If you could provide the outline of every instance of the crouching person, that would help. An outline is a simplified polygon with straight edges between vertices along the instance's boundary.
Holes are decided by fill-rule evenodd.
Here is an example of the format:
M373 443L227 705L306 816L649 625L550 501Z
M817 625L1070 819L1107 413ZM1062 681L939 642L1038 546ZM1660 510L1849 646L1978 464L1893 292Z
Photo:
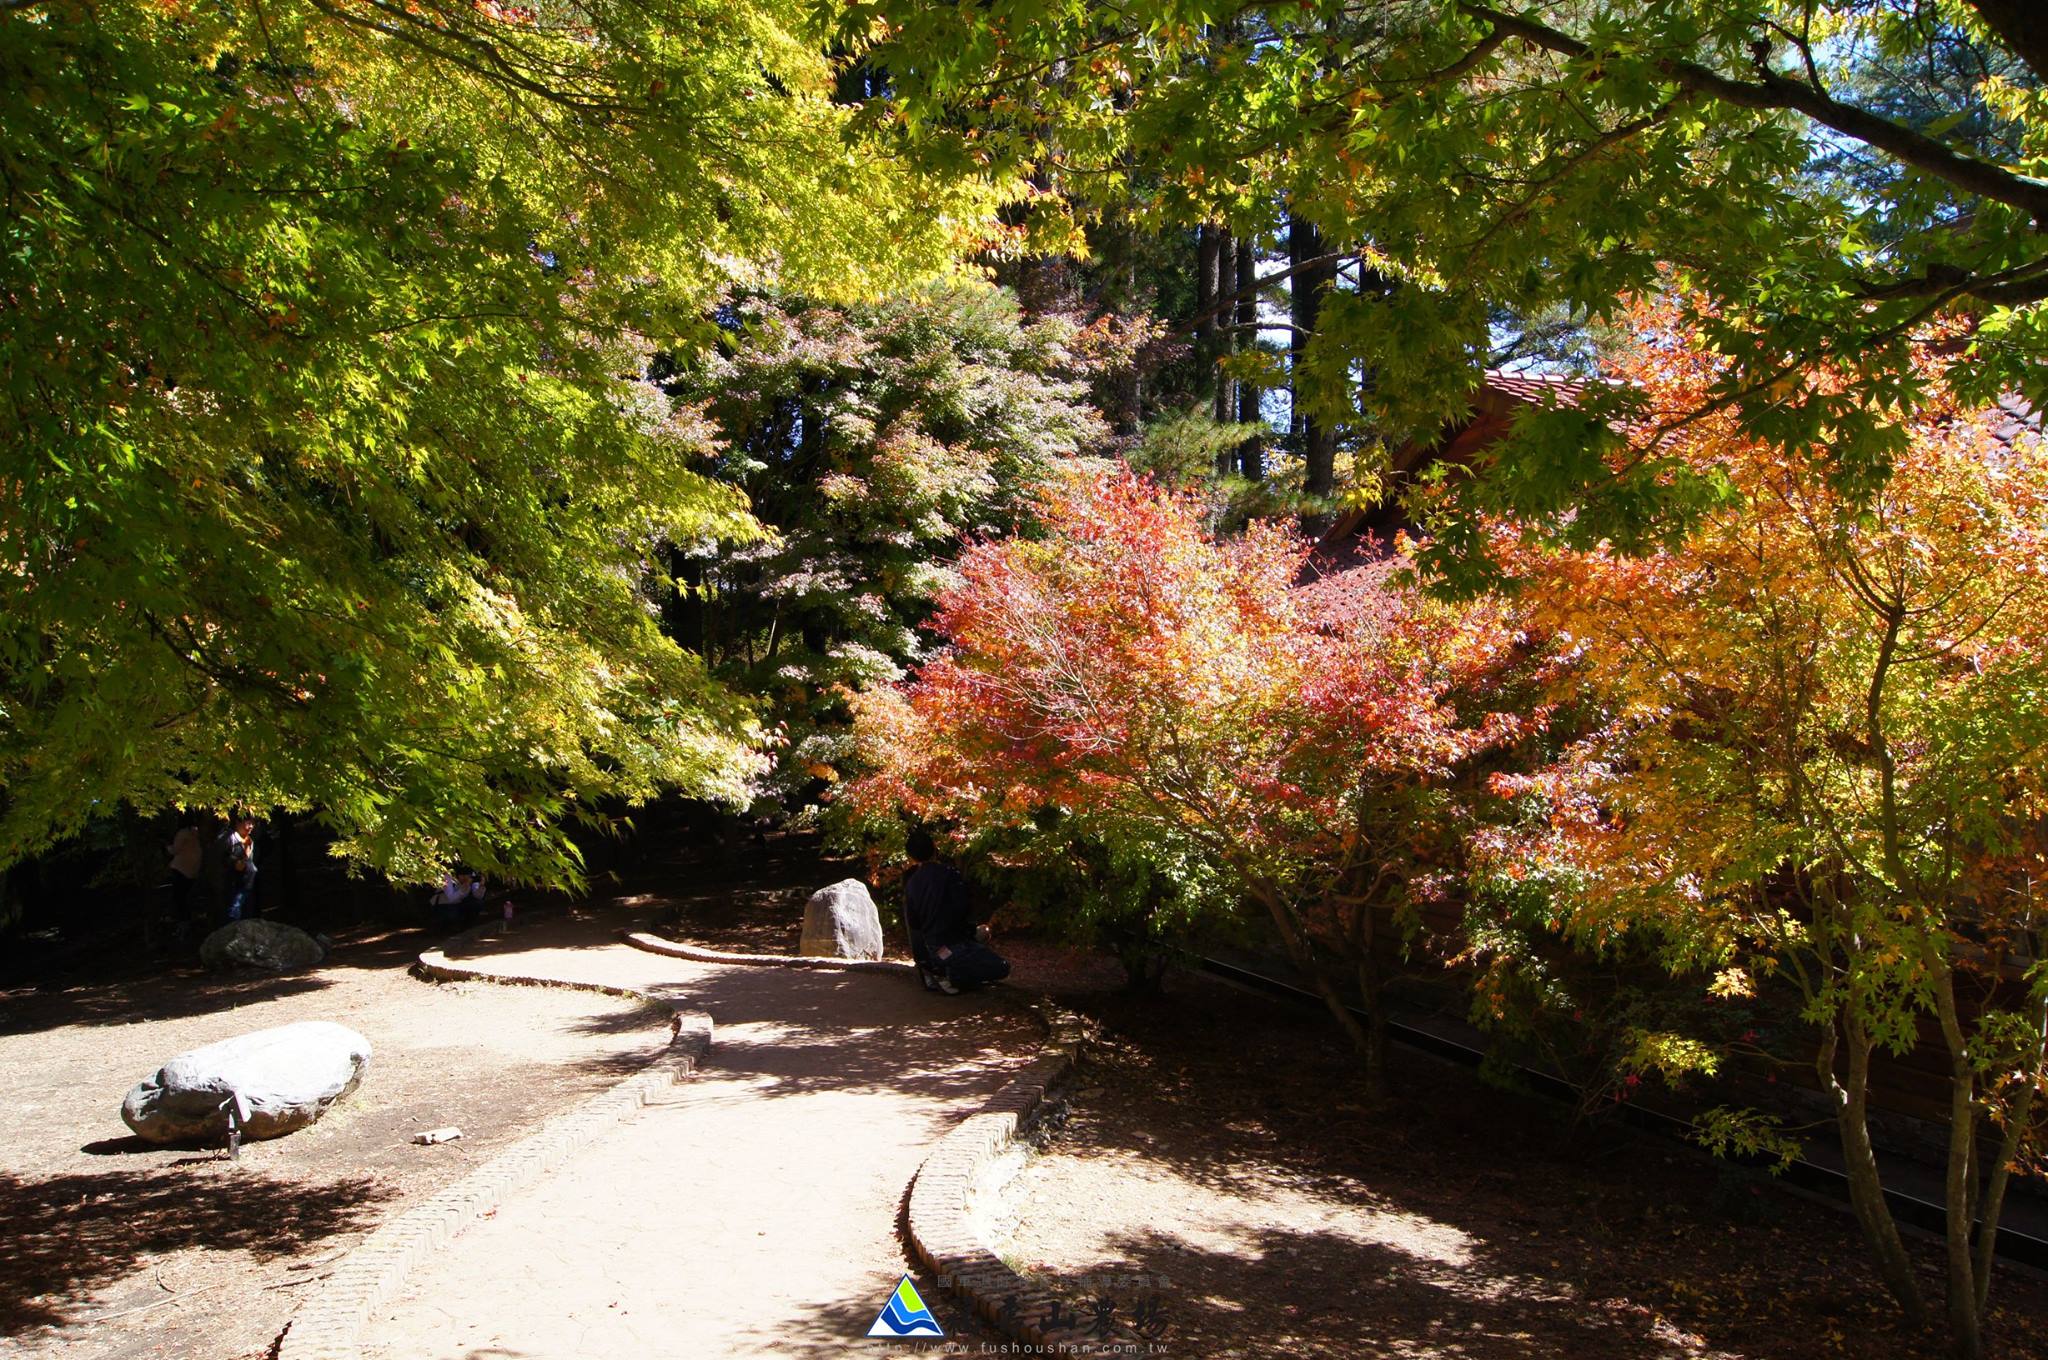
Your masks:
M1010 965L985 945L986 927L976 924L965 879L955 868L937 861L934 840L921 828L908 836L906 850L914 865L905 882L905 917L918 974L926 989L953 995L1009 976Z

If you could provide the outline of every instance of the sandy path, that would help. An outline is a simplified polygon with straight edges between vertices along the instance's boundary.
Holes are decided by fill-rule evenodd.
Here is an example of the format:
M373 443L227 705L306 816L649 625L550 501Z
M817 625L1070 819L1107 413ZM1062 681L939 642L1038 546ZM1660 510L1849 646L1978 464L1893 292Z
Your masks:
M717 1023L713 1048L698 1075L663 1106L644 1111L579 1160L459 1237L440 1261L374 1317L360 1348L367 1360L441 1360L476 1357L836 1356L858 1341L907 1264L895 1227L904 1191L931 1142L1000 1085L1036 1048L1037 1030L1018 1008L992 997L948 998L926 994L903 976L703 965L605 945L528 935L482 945L480 955L508 971L634 986L710 1011Z

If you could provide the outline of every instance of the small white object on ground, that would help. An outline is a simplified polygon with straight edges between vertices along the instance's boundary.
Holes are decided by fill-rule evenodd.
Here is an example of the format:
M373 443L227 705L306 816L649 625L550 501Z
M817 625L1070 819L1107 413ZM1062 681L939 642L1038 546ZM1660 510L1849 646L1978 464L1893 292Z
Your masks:
M413 1142L423 1145L433 1145L457 1140L463 1136L461 1128L450 1126L424 1131L416 1135Z

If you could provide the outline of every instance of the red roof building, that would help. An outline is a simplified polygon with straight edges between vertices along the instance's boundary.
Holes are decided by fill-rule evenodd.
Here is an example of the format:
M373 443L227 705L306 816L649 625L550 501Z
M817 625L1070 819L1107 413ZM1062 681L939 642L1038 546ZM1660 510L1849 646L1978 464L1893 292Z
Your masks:
M1408 442L1392 453L1387 473L1388 494L1377 505L1345 512L1320 539L1298 582L1301 596L1311 609L1347 614L1365 605L1369 593L1388 569L1394 534L1413 528L1395 493L1426 467L1436 464L1469 465L1475 455L1502 437L1518 411L1528 407L1555 406L1575 408L1600 379L1488 371L1474 391L1468 416L1450 424L1433 440Z

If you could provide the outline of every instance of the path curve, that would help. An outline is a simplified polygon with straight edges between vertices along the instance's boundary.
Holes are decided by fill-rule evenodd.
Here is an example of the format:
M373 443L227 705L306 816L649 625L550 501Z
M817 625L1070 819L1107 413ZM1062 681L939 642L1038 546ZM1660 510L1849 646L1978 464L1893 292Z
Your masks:
M687 1085L638 1113L418 1266L404 1289L373 1310L356 1346L364 1360L466 1360L470 1357L838 1356L862 1336L906 1265L896 1228L908 1186L933 1143L1040 1054L1041 1032L1017 998L992 993L956 998L926 993L895 970L766 969L663 956L624 943L619 913L591 913L448 949L463 968L632 990L716 1018L716 1042Z
M495 1212L502 1202L560 1166L564 1160L693 1071L711 1043L711 1016L631 987L510 973L498 967L452 963L446 954L498 929L487 923L419 956L413 972L430 983L487 978L496 983L586 990L637 1001L669 1017L672 1035L666 1047L648 1054L640 1071L549 1121L452 1184L381 1227L356 1246L295 1313L275 1347L274 1360L353 1360L368 1313L395 1295L424 1261L478 1219Z

